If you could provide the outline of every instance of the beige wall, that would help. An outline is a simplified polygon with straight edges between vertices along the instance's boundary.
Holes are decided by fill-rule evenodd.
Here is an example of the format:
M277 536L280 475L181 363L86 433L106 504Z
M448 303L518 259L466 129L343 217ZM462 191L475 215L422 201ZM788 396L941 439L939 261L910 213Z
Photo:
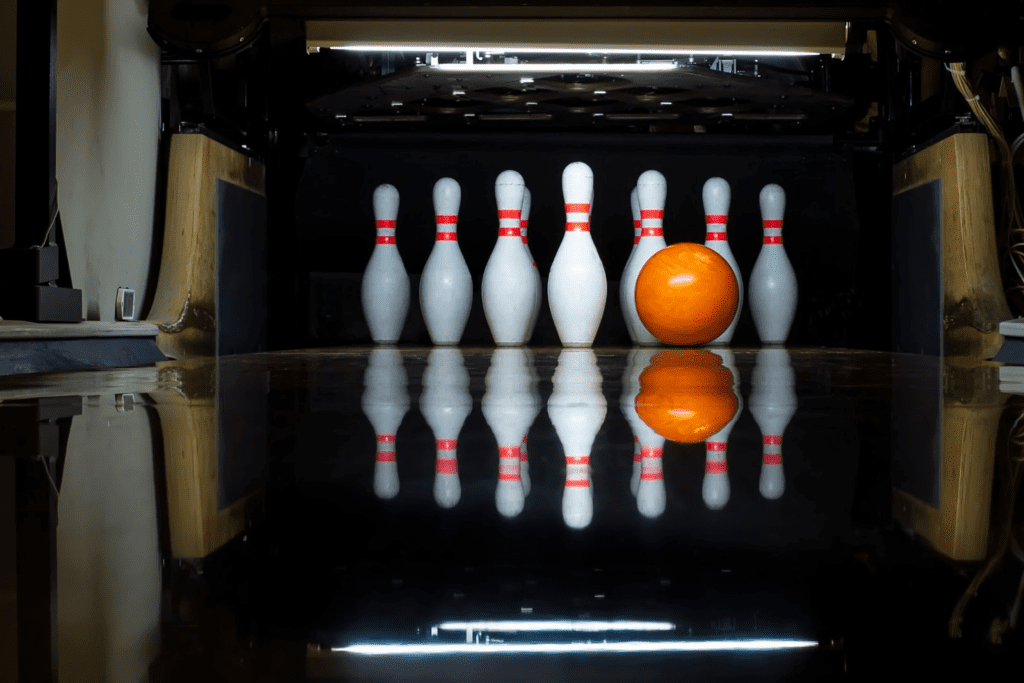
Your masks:
M137 303L143 300L150 285L149 270L153 240L154 208L160 105L158 48L146 32L148 0L58 0L57 127L57 170L60 206L74 286L83 290L83 315L90 320L113 321L116 289L121 286L135 289Z

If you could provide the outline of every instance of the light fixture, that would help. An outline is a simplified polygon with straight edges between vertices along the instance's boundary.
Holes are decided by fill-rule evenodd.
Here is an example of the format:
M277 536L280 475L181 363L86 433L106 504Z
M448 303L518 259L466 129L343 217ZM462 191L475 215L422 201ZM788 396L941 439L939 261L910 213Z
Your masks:
M497 621L460 621L444 622L438 625L439 630L462 631L466 630L508 632L550 631L587 632L622 631L666 631L675 629L675 625L669 622L653 622L629 620L598 621L584 620L499 620Z
M362 52L412 52L453 53L482 52L494 54L514 53L551 54L635 55L712 55L726 57L740 56L749 57L772 56L784 57L817 56L817 52L782 50L740 50L727 48L722 50L677 48L601 48L541 47L507 47L459 46L439 47L430 45L373 43L341 46L333 46L329 49Z
M805 640L760 639L754 640L655 641L560 643L506 643L502 642L476 643L374 644L359 644L343 647L331 648L331 652L342 652L359 655L460 655L510 653L645 653L734 651L776 651L809 648L818 646L818 642Z

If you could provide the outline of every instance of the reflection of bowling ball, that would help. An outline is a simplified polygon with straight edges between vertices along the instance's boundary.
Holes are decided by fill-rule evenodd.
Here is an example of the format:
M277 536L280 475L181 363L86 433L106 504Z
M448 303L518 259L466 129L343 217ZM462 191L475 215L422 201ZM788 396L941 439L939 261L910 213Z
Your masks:
M634 404L639 417L659 434L669 440L681 443L695 443L705 440L722 429L734 416L738 407L738 401L733 389L733 375L723 364L719 355L700 349L680 349L661 352L655 356L640 376L641 389Z
M731 268L725 259L715 252L702 245L691 243L679 243L667 247L654 254L641 269L635 288L635 301L639 318L650 333L666 344L683 345L700 345L713 341L727 329L733 318L738 302L738 284Z

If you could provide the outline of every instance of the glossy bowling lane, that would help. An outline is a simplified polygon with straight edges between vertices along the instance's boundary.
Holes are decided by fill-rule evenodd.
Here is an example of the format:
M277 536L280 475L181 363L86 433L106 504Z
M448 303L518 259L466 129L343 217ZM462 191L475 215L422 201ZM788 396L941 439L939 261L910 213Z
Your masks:
M1019 652L1020 552L1009 502L1020 494L1013 438L1024 404L1008 384L1000 391L996 364L869 352L779 349L373 349L291 352L165 363L143 368L0 378L0 420L6 435L0 457L1 608L17 618L6 621L0 663L17 680L175 680L218 672L221 680L646 680L699 675L719 679L801 679L877 675L901 667L918 672L1003 666ZM995 558L1000 559L971 594L967 586Z

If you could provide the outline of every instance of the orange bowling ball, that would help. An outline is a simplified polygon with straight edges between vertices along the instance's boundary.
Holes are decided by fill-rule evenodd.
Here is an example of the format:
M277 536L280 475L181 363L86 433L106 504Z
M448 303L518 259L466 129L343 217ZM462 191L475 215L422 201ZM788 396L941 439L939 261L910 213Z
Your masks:
M738 400L733 390L733 375L723 364L719 355L700 349L679 349L658 353L640 376L641 389L635 401L636 414L649 426L668 440L680 443L695 443L703 441L721 430L734 416L738 408Z
M654 254L641 269L635 286L635 302L640 320L654 336L664 343L674 345L700 345L713 341L728 328L736 311L739 293L738 284L730 266L720 255L705 246L693 243L679 243L667 247Z

